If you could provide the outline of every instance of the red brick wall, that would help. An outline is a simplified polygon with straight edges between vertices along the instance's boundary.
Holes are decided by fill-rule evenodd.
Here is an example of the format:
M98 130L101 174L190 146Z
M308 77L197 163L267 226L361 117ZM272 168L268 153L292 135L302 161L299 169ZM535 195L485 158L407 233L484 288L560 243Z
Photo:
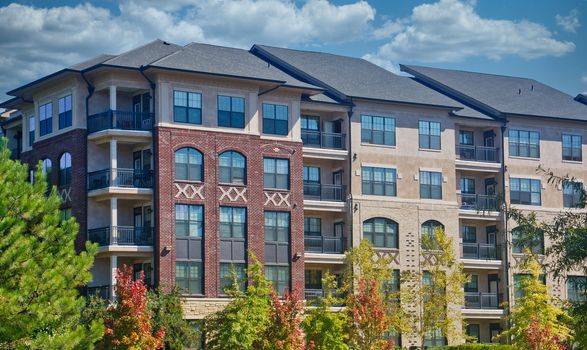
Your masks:
M65 152L70 152L72 160L72 175L70 196L71 200L63 203L62 208L71 208L72 214L80 225L78 237L76 241L76 249L81 250L85 247L87 224L87 193L86 188L87 168L86 163L87 141L86 129L77 129L40 141L33 143L33 150L22 153L21 157L22 163L27 163L34 168L38 162L46 158L50 159L52 163L52 169L50 181L53 185L58 186L59 168L59 163L61 155Z
M264 258L264 209L291 211L291 272L293 288L303 290L304 284L303 241L303 166L302 143L262 140L259 136L233 134L163 127L159 127L154 130L155 144L157 148L155 163L157 186L155 200L157 208L156 227L158 234L155 245L155 273L158 284L175 283L175 236L174 231L175 203L200 204L204 206L204 292L206 297L217 297L219 293L219 250L218 217L220 205L247 207L247 249L251 263L250 253L254 253L263 264ZM191 184L197 187L202 186L203 199L196 195L191 198L179 193L174 182L174 151L187 145L197 149L204 154L204 181L200 184ZM223 193L218 185L218 155L227 149L241 152L247 159L247 171L246 202L240 197L233 201L226 196L221 200ZM290 158L290 180L289 205L276 206L271 203L265 206L266 196L263 190L263 156ZM303 257L293 262L293 256L298 252ZM164 252L164 246L173 247L169 253ZM187 190L188 196L191 197L193 190ZM238 197L233 189L232 199ZM181 182L180 187L187 185ZM242 192L242 186L237 189ZM227 186L222 187L227 190Z

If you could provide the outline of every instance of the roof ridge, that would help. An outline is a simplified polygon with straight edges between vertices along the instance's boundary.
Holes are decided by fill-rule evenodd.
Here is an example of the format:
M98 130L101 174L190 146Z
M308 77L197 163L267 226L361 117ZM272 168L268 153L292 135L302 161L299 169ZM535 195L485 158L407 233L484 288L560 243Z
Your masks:
M399 64L408 67L431 69L439 70L450 71L465 73L470 73L474 74L487 75L499 77L510 78L521 79L533 81L539 83L543 85L547 85L532 78L517 76L503 74L491 73L482 72L470 71L459 69L454 69L442 68L426 66L415 65L403 64Z
M299 52L306 53L335 56L347 58L364 61L368 62L370 62L360 57L357 57L344 55L328 52L324 52L311 50L307 50L288 48L281 47L268 45L258 44L253 44L260 47L272 48L286 50Z
M179 45L162 40L157 38L158 39L156 39L138 47L132 49L119 54L101 63L106 64L108 64L108 62L127 54L137 51L155 43L161 42L166 44L175 46L180 47Z

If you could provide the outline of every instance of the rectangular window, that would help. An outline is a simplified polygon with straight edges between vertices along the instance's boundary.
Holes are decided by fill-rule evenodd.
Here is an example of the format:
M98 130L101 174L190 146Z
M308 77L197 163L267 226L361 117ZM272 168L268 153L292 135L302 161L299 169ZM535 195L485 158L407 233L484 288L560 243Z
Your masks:
M175 204L176 257L176 283L182 294L203 294L203 207L199 205L195 205Z
M244 238L246 235L246 208L236 207L228 207L220 206L220 238Z
M240 291L245 291L246 287L247 280L246 271L246 263L222 262L220 264L220 294L226 294L229 289L234 287L235 281Z
M202 111L202 97L200 93L187 92L183 91L174 91L174 122L197 124L202 124L202 119L201 115Z
M176 261L176 283L179 289L181 294L203 294L203 263L194 261Z
M321 220L320 218L312 217L304 217L304 235L307 236L321 236Z
M226 288L233 286L235 277L240 289L244 291L246 283L245 273L246 263L246 243L247 227L246 208L221 206L219 218L220 244L220 281L221 293L226 292Z
M177 237L203 237L203 207L199 205L192 205L176 204L175 208L176 210L175 232Z
M587 276L568 276L566 284L567 286L567 300L571 302L587 302Z
M245 122L245 102L244 98L240 97L235 97L225 96L219 95L217 99L218 105L218 126L225 127L240 128L244 128Z
M319 117L315 116L302 116L301 119L301 130L306 131L312 131L316 132L320 131L320 124Z
M463 243L475 243L477 242L476 235L476 227L474 226L463 226L463 232L462 230L463 238Z
M267 280L271 282L274 289L282 296L290 286L290 216L289 212L283 212L265 211L264 216L265 255L265 272Z
M442 199L442 173L438 172L420 171L420 198L425 199Z
M478 276L476 275L470 275L470 279L469 281L465 283L464 290L466 292L473 293L477 293L478 291Z
M389 168L367 167L362 167L362 194L367 195L396 196L396 169Z
M463 177L460 181L460 185L461 193L466 194L475 194L475 180L471 178L467 178Z
M64 209L60 209L61 220L64 221L68 220L72 215L71 208L62 208Z
M468 324L466 330L467 335L470 337L474 338L476 343L480 343L480 325L478 324Z
M28 120L29 140L29 146L32 147L34 142L35 136L35 118L34 116L30 116Z
M575 161L582 162L582 138L580 135L576 135L562 134L562 159L565 160Z
M533 254L544 254L544 238L543 234L539 234L530 238L519 228L512 230L512 252L520 254L525 252L526 249L530 249Z
M264 188L269 189L278 189L289 190L289 159L269 158L264 158Z
M58 100L59 114L58 116L59 120L59 129L63 129L72 126L72 95L67 96L63 97Z
M263 103L262 105L263 109L263 133L268 134L283 135L287 135L289 127L288 124L288 106L284 105L280 105Z
M460 131L459 132L459 144L462 145L473 146L474 144L474 134L472 131L468 131L462 130Z
M367 115L361 115L361 142L365 143L395 146L396 144L396 120L392 117L373 116Z
M320 270L305 270L305 289L322 290L322 271Z
M510 178L510 203L515 204L531 205L540 206L541 204L541 181L536 179L514 178Z
M510 156L514 156L534 158L540 158L540 135L538 132L512 129L509 132L509 152Z
M584 200L583 195L584 191L583 184L579 182L570 182L572 181L563 183L563 203L565 208L584 208Z
M528 274L515 274L513 275L514 285L514 299L518 299L524 296L523 285L523 279L528 278L534 278L532 275ZM546 284L546 275L540 273L539 278L539 280L543 283L541 284Z
M440 122L423 121L419 121L419 147L422 149L428 149L441 150L441 126Z
M40 137L48 134L52 132L52 102L39 106L40 133Z

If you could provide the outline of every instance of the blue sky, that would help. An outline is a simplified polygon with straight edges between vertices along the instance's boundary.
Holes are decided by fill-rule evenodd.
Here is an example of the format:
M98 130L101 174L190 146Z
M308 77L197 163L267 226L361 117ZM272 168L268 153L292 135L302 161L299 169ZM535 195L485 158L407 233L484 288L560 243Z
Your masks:
M572 95L587 91L587 0L435 0L419 1L397 0L185 0L109 0L84 2L66 1L0 1L0 100L7 99L6 91L64 67L102 53L119 53L158 38L180 44L186 44L193 41L248 48L254 43L329 52L365 58L396 72L400 63L421 65L529 77L544 82Z

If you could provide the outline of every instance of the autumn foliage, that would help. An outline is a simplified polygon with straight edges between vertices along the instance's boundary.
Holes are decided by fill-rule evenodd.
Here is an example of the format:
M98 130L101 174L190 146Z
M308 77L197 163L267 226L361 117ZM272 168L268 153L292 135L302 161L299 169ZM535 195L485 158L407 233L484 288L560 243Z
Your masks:
M301 316L304 306L299 292L286 293L282 301L276 292L273 289L270 294L272 307L269 313L270 323L264 337L267 344L261 348L266 349L299 350L304 348L304 337L301 328L302 317Z
M104 337L98 346L98 349L123 349L133 350L160 349L163 345L163 339L165 334L164 329L158 329L153 333L151 325L151 315L147 307L147 290L143 280L143 275L137 280L133 282L132 275L132 269L125 265L122 270L118 270L116 278L117 282L116 289L116 303L108 308L106 318L104 321L106 327Z
M524 336L526 340L526 343L531 350L566 350L565 340L553 333L552 328L547 325L543 325L536 316L532 316L530 325L524 332Z

